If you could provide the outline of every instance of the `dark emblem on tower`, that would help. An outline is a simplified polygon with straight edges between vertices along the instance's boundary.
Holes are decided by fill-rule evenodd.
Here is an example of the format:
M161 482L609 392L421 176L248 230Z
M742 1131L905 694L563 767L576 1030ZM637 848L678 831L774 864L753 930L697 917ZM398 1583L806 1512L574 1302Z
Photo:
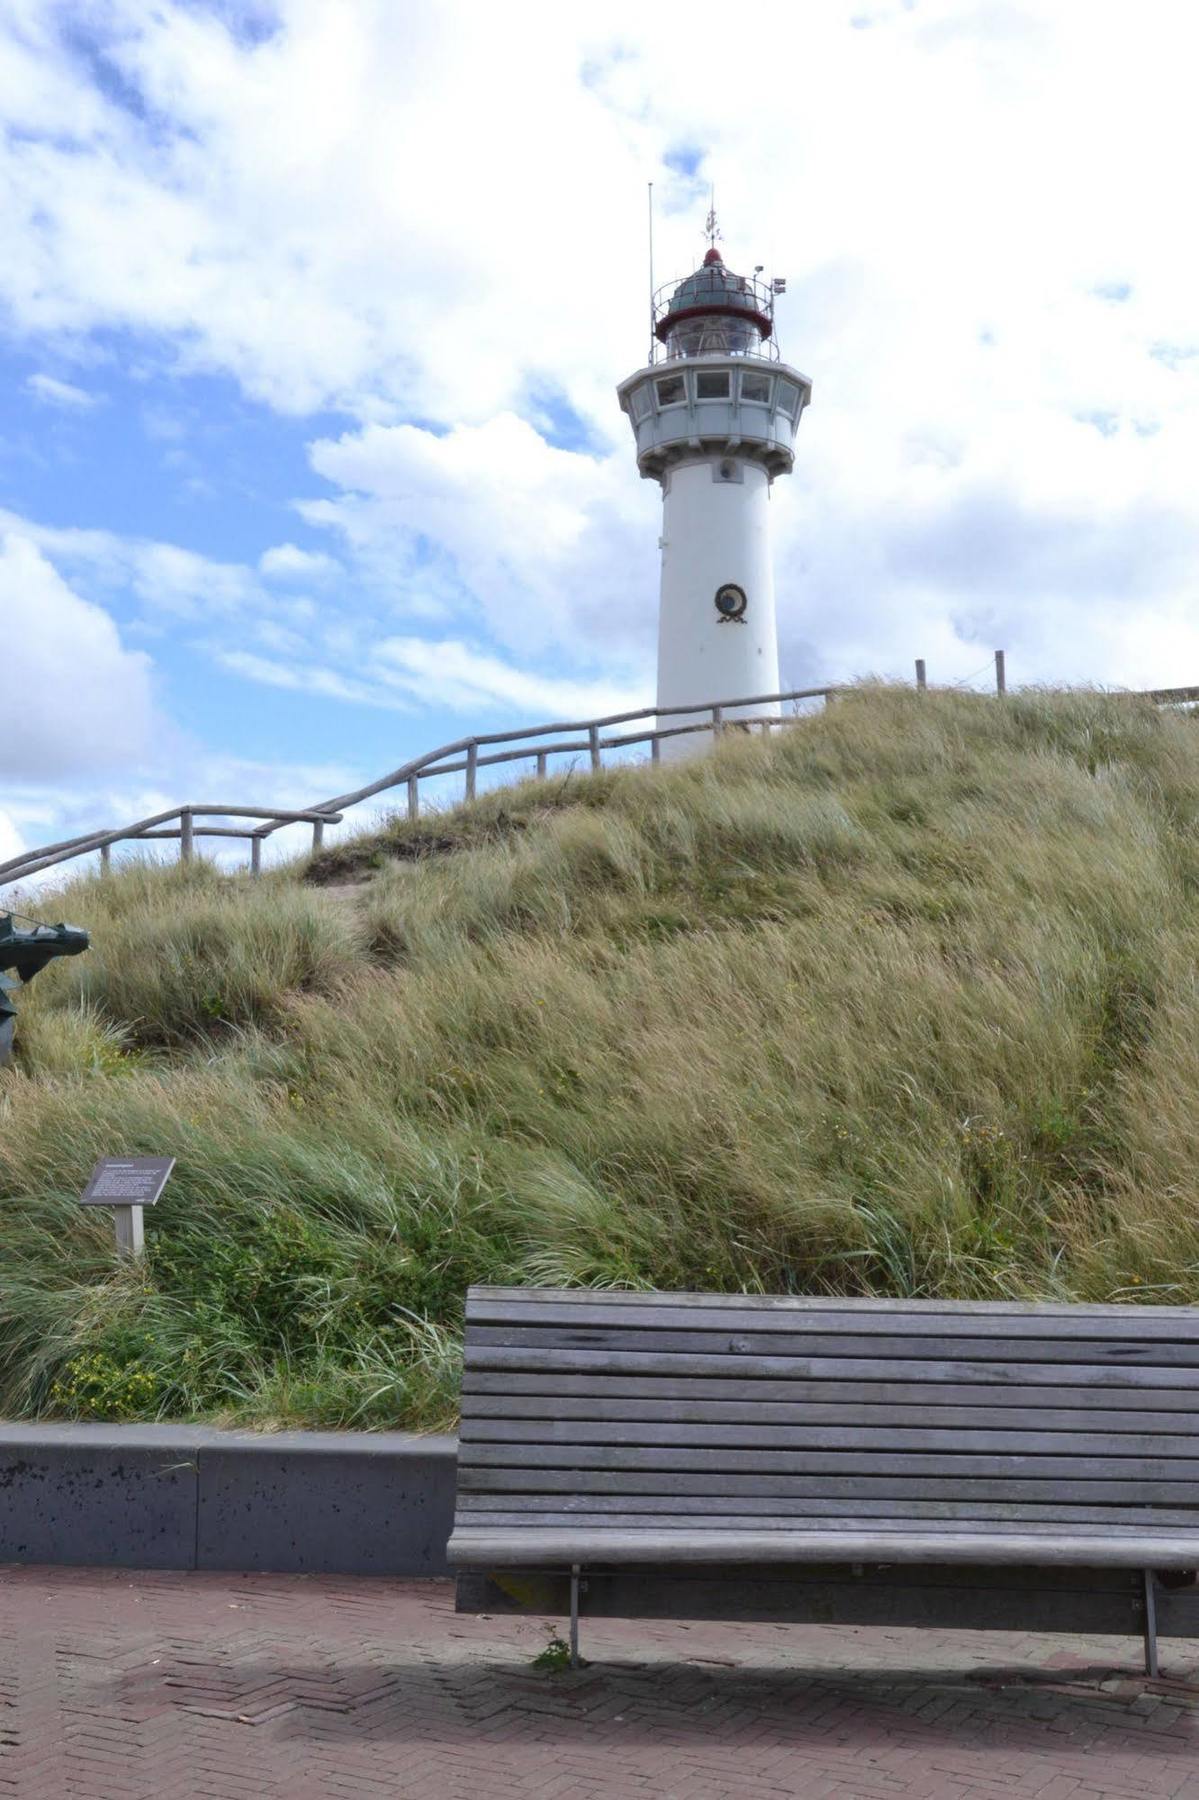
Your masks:
M715 595L715 606L719 616L719 622L743 622L747 606L747 597L743 588L733 583L725 583L718 588Z

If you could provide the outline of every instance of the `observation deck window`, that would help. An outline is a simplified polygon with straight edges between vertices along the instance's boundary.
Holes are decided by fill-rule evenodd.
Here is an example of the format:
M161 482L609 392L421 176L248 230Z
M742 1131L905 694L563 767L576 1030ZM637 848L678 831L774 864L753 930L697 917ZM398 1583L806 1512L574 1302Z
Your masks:
M680 375L659 378L656 384L658 404L662 407L685 403L687 397L684 378Z
M792 418L796 417L799 399L799 389L795 384L784 379L780 379L778 386L778 395L777 402L778 408Z
M696 394L698 400L715 400L728 399L730 391L730 377L727 371L699 371L696 376Z
M648 383L634 389L631 398L631 407L633 419L638 423L645 419L652 407L652 399Z
M742 401L769 404L771 392L771 377L764 374L743 372L740 381L740 397Z

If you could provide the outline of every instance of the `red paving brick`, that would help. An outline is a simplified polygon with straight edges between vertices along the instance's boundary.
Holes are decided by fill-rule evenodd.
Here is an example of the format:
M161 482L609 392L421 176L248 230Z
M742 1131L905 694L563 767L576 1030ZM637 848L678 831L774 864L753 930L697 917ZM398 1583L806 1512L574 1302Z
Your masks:
M584 1621L585 1670L548 1676L530 1666L555 1621L455 1616L448 1582L0 1568L0 1797L42 1800L505 1800L781 1800L1199 1800L1199 1645L1165 1644L1165 1677L1151 1684L1136 1674L1140 1645L1129 1641L839 1628Z

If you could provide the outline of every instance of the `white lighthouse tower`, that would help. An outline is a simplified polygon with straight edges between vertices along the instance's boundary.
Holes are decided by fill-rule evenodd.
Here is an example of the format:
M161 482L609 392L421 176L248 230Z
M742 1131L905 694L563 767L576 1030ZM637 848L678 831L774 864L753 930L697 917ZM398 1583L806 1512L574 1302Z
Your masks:
M621 384L618 398L633 427L641 476L658 480L663 490L657 703L660 708L753 700L778 693L780 685L770 529L770 484L793 467L795 433L811 392L810 381L780 360L774 334L774 293L783 287L732 274L716 246L715 215L708 214L709 247L699 270L653 295L651 361ZM703 733L665 740L663 755L686 754L709 741ZM725 718L779 714L779 703L725 706ZM684 725L711 715L706 708L659 721L663 727Z

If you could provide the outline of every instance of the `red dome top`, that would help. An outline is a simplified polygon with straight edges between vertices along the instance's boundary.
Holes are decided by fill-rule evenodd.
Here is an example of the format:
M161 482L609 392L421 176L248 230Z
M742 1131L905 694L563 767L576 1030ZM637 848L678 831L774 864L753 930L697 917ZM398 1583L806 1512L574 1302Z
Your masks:
M719 249L713 244L706 253L703 259L703 266L711 266L715 264L721 264L723 260Z

